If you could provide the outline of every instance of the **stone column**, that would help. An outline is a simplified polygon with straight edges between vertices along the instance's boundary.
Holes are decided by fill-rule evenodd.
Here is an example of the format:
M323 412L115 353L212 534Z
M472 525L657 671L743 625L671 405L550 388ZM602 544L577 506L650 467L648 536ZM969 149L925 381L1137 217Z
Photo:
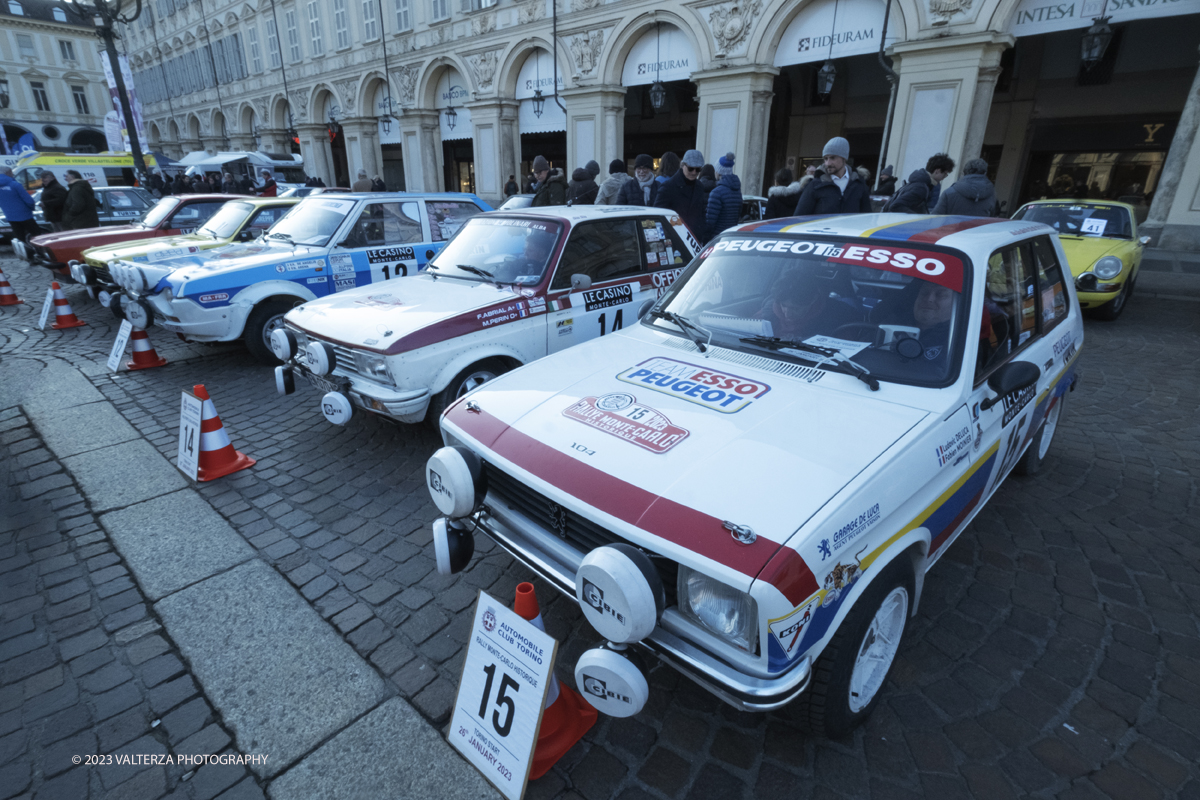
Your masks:
M330 187L337 185L334 173L327 126L323 124L305 124L296 126L299 136L306 175L319 177Z
M195 139L185 138L180 141L179 145L183 153L183 155L203 149L200 139Z
M588 160L594 160L602 166L602 177L606 174L607 164L614 159L625 159L624 146L624 106L626 89L620 86L602 85L560 91L560 96L566 108L567 120L567 176L575 168L583 166ZM554 102L553 98L548 98L547 103Z
M256 150L286 155L291 153L290 141L287 135L287 131L283 129L274 129L260 128L258 131L260 142Z
M216 153L227 149L225 144L224 137L217 135L211 136L201 136L201 148L211 155L215 155Z
M493 99L466 104L470 108L473 127L474 167L477 195L495 207L503 202L503 187L508 175L517 173L519 149L516 142L518 105L515 100Z
M716 165L718 159L728 151L735 154L735 173L740 177L743 195L761 195L768 131L768 120L773 91L771 86L780 69L766 65L753 64L745 66L694 73L692 80L698 85L699 113L697 133L697 147L704 154L706 162Z
M1152 245L1171 248L1190 249L1200 248L1200 210L1192 198L1200 199L1197 186L1196 162L1200 156L1196 152L1198 148L1197 132L1200 128L1200 70L1195 77L1182 113L1174 134L1146 221L1139 228L1139 234L1150 236ZM1187 189L1180 195L1181 186Z
M400 130L404 159L405 182L409 191L443 191L442 168L442 151L440 133L439 114L436 110L405 109L399 119Z
M895 69L900 78L893 121L887 149L888 161L895 165L897 178L901 181L914 170L923 167L930 156L940 152L946 153L960 165L965 158L977 157L981 148L996 77L987 73L999 65L1000 54L1015 41L1011 34L987 33L905 42L894 46Z
M351 183L357 179L357 170L362 169L366 170L369 179L382 172L382 155L378 139L378 121L372 117L354 117L346 119L341 122L346 143L349 173Z

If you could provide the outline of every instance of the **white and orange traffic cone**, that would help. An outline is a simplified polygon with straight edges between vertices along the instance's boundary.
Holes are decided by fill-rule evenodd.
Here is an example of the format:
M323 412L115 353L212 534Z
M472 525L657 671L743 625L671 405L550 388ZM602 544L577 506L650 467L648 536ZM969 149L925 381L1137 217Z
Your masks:
M193 394L203 402L200 432L201 433L198 472L198 480L203 482L215 479L252 466L256 463L254 459L234 449L211 399L204 385L194 385Z
M83 321L78 319L74 313L60 286L57 282L52 282L54 308L56 319L50 326L54 329L65 329L79 327L87 324Z
M9 306L21 304L24 302L18 298L1 269L0 272L0 306Z
M596 722L599 713L573 689L560 683L552 671L550 686L546 696L544 710L529 776L530 780L540 778L564 755L569 751ZM532 582L522 582L516 588L514 606L515 612L541 630L545 630Z
M167 359L159 356L151 344L147 332L140 328L134 327L131 336L132 346L132 360L126 363L127 368L131 371L163 366L168 363Z

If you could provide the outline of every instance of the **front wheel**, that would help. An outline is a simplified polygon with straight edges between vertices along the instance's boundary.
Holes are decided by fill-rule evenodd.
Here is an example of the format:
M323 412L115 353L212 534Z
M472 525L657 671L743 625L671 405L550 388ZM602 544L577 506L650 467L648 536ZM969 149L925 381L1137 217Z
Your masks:
M1014 467L1014 471L1019 475L1030 476L1035 475L1042 467L1057 428L1065 401L1065 394L1057 398L1052 407L1047 413L1037 433L1033 438L1024 454Z
M1125 282L1116 298L1101 306L1092 310L1092 315L1097 319L1105 321L1114 321L1120 317L1132 296L1134 287L1134 281L1132 277Z
M487 359L470 366L461 372L440 392L434 395L429 404L426 419L436 428L443 412L458 399L473 389L507 371L507 367L497 359Z
M905 555L901 555L884 569L860 597L814 665L811 685L797 702L801 723L815 733L834 739L845 738L870 715L879 701L881 690L899 649L906 628L914 590L912 572Z
M282 363L275 355L270 346L270 337L274 330L282 328L284 315L296 305L297 301L289 298L272 298L259 303L248 316L243 334L247 348L256 359L265 364L277 365Z

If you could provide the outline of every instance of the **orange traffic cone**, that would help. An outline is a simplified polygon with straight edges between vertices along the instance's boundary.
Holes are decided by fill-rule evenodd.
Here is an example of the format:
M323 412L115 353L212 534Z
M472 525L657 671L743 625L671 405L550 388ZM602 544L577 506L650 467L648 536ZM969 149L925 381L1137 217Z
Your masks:
M83 326L87 324L76 317L58 282L52 282L54 308L56 317L55 322L50 325L54 329L65 329Z
M132 352L132 360L126 364L130 371L163 366L168 363L167 359L159 357L152 345L145 330L135 327L132 333L131 339L133 347Z
M551 672L551 683L548 691L529 777L532 780L542 777L553 765L575 745L597 720L598 712L570 687L559 683L555 675ZM533 585L527 581L516 586L514 611L539 629L545 631Z
M198 481L209 481L252 466L256 463L254 459L234 449L204 385L194 385L193 394L203 402L198 473Z
M17 297L15 292L0 269L0 306L10 306L20 304L24 302Z

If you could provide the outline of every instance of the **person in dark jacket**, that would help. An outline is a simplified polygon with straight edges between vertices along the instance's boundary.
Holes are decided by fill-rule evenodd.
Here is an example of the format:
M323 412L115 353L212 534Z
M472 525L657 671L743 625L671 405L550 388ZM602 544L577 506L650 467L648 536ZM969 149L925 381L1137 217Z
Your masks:
M702 169L698 181L701 187L706 193L711 193L717 184L717 174L713 165L706 163Z
M881 171L878 187L876 191L877 195L890 196L894 194L896 186L896 179L894 176L894 170L893 166L889 165Z
M379 175L375 175L372 181L372 192L384 192L388 191L386 185Z
M67 170L65 174L69 186L63 214L62 222L64 230L75 230L99 227L97 199L89 182L83 179L80 173L75 170Z
M764 214L764 219L773 219L792 216L803 186L799 181L795 181L792 171L786 167L779 170L775 176L775 185L768 190L768 200Z
M945 154L937 154L929 159L925 169L919 169L910 174L907 183L896 191L894 197L886 206L886 211L893 213L928 214L936 201L936 196L933 190L935 185L940 183L954 168L954 161Z
M691 149L685 153L677 173L660 187L655 205L675 212L699 241L704 239L706 227L707 196L698 182L700 172L704 165L704 156L699 150Z
M624 183L619 189L616 202L617 205L643 206L655 206L661 186L658 182L654 173L653 160L648 154L639 154L635 161L634 178Z
M847 164L849 157L849 143L844 137L834 137L827 142L823 150L823 168L816 170L811 181L806 185L801 193L794 212L798 216L832 214L867 213L872 211L869 188L855 171L850 169Z
M161 175L155 171L151 171L148 176L147 181L147 188L153 197L159 198L163 196L163 180Z
M944 214L985 217L995 215L996 199L994 186L986 176L988 165L981 157L967 161L963 168L963 176L941 194L932 212L939 215Z
M44 171L41 176L43 185L40 201L43 211L44 218L55 232L63 230L62 220L66 201L68 193L66 188L56 178L50 171Z
M704 241L710 240L725 230L737 224L740 217L743 198L739 176L734 173L735 157L732 152L728 152L717 161L716 172L719 177L716 187L708 195Z
M515 175L510 175L507 183L505 184L504 191L505 196L508 197L519 193L520 189L515 179Z
M231 173L225 172L221 186L221 193L233 195L239 193L238 186Z
M623 159L614 159L609 166L609 174L605 181L600 185L595 205L610 204L616 204L622 187L632 180L628 173L628 167Z
M33 219L34 200L22 184L13 177L11 167L0 167L0 209L13 229L13 238L27 241L28 237L37 235L42 231Z
M589 161L585 164L584 168L588 173L593 181L597 180L600 173L600 165L594 159Z
M540 155L534 158L533 167L534 174L537 182L532 203L533 207L553 206L564 205L567 200L567 182L561 170L556 168L552 169L545 157Z
M273 197L277 196L277 185L271 174L270 170L263 169L261 173L263 180L263 184L257 188L256 194L261 197Z
M566 205L589 205L594 204L599 188L586 168L578 168L573 172L571 185L568 192Z
M672 151L666 151L660 159L659 173L655 180L661 185L677 174L680 166L680 158Z
M253 181L248 174L243 173L238 182L238 194L253 196L255 194Z

